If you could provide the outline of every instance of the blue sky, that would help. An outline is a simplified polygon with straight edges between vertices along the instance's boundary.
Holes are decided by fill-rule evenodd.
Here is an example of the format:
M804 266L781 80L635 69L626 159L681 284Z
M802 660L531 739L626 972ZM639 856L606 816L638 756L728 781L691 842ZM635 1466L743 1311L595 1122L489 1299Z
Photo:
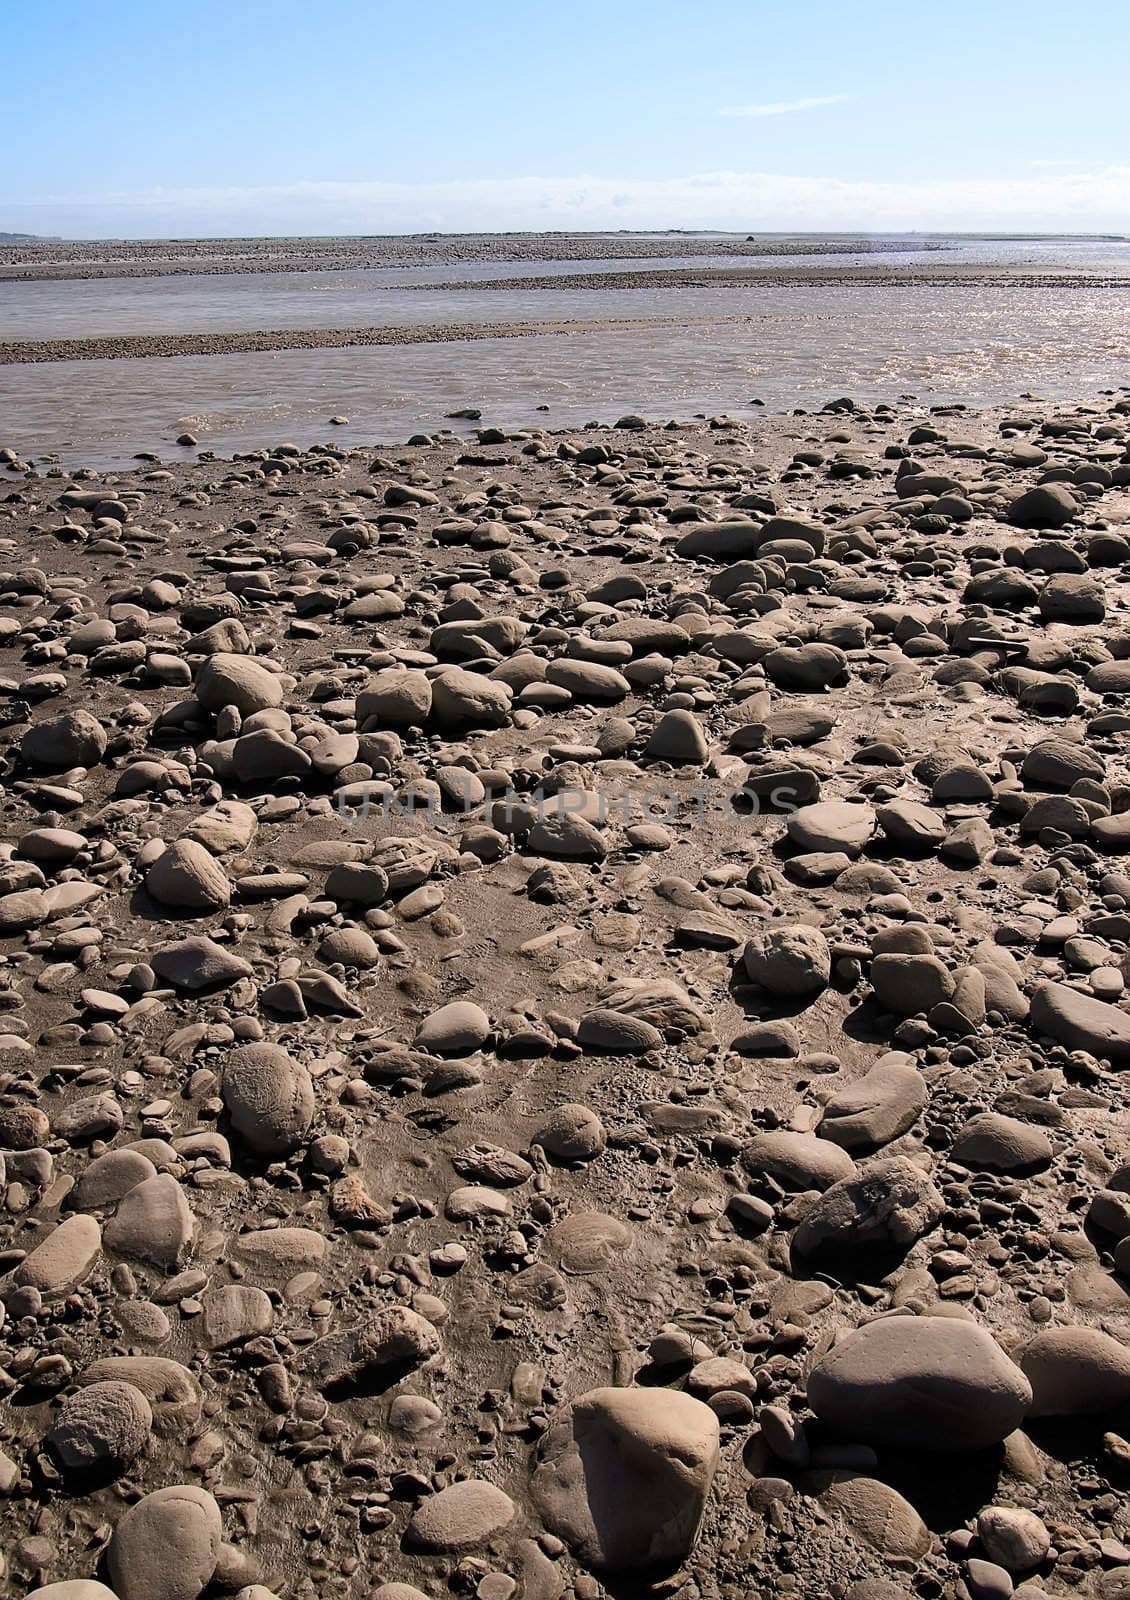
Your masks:
M541 0L192 0L47 0L40 8L6 0L0 102L0 228L86 237L575 228L902 229L1130 232L1130 125L1125 78L1130 28L1124 0L951 0L936 6L910 0L811 0L798 6L760 0Z

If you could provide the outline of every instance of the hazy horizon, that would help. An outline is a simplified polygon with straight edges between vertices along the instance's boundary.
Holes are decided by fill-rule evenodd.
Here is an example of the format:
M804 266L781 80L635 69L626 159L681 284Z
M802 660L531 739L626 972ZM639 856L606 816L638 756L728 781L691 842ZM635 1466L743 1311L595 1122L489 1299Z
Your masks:
M308 183L209 193L189 191L29 201L0 196L0 230L79 241L235 238L391 236L438 233L646 232L869 235L914 234L1124 236L1130 209L1130 165L1103 171L916 185L869 183L763 174L719 173L635 183L608 178L486 179L436 184Z
M370 230L363 233L201 233L83 235L79 234L39 234L0 228L0 238L39 243L96 244L200 243L233 241L397 239L546 237L591 236L624 237L747 237L746 229L692 228L672 225L647 228L480 228L454 230L422 229L398 231ZM1050 239L1099 240L1130 243L1130 233L1104 230L910 229L881 230L845 227L834 229L748 229L749 235L758 239L909 239L1033 241Z

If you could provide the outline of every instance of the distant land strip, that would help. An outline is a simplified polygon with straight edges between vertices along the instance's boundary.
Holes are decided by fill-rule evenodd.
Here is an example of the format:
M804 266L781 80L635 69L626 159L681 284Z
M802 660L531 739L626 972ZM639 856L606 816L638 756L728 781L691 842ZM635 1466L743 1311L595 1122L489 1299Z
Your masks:
M825 287L983 287L1039 289L1130 289L1130 262L1125 275L1073 271L1053 272L1028 272L1015 266L953 265L935 267L839 266L642 269L453 281L404 287L426 293L435 291L636 290L659 288Z
M333 271L368 269L410 270L424 266L513 262L638 260L719 255L772 258L805 255L857 254L877 249L907 253L937 249L939 244L928 240L878 236L762 237L661 235L555 234L533 235L396 236L367 238L64 242L0 246L0 279L18 280Z
M233 331L227 330L193 333L155 333L41 340L0 341L0 365L93 360L196 356L305 349L460 342L545 335L563 335L614 330L747 323L755 319L746 315L657 318L572 320L536 322Z

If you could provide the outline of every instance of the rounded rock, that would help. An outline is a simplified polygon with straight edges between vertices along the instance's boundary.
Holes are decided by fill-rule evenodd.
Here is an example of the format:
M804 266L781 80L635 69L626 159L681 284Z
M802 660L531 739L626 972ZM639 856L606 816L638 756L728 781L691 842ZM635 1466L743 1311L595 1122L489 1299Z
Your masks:
M605 1149L606 1137L603 1125L591 1108L578 1104L566 1104L556 1108L540 1125L531 1142L538 1144L553 1158L565 1162L588 1162L597 1158Z
M146 875L145 886L151 897L163 906L203 914L219 910L229 905L231 897L231 884L225 869L201 843L183 837L173 842L152 865Z
M1020 1364L1032 1390L1031 1417L1089 1415L1113 1410L1130 1400L1130 1348L1095 1327L1065 1326L1050 1329L1036 1336L1024 1350Z
M99 1582L87 1579L66 1579L46 1585L29 1592L24 1600L119 1600L111 1590Z
M1042 1520L1033 1512L1019 1508L991 1506L981 1511L976 1519L977 1535L989 1560L1013 1574L1032 1571L1045 1560L1051 1545L1050 1535Z
M543 1439L531 1486L545 1525L569 1544L580 1561L598 1571L625 1572L682 1562L693 1548L719 1459L719 1422L713 1409L688 1394L664 1389L608 1388L584 1394Z
M951 1152L951 1159L964 1166L1001 1172L1024 1172L1046 1165L1052 1159L1052 1145L1043 1130L1002 1114L987 1112L972 1117L960 1131Z
M220 1510L211 1493L191 1485L176 1485L146 1495L126 1511L116 1525L107 1552L107 1565L115 1593L123 1600L196 1600L215 1572L223 1536Z
M429 1015L422 1024L416 1036L416 1047L438 1055L456 1055L478 1049L489 1039L491 1032L490 1019L480 1007L469 1001L452 1002Z
M771 924L753 935L744 949L743 963L749 979L772 995L793 999L818 994L828 985L831 972L831 957L827 941L819 929L803 923Z
M232 705L246 718L260 711L280 707L283 702L283 687L280 677L248 656L220 652L208 657L197 675L195 689L197 698L207 711L218 712Z
M410 1544L422 1552L440 1554L459 1554L479 1548L514 1521L516 1509L510 1497L494 1485L482 1479L466 1479L454 1484L423 1500L408 1524L407 1537Z
M31 765L49 771L61 772L77 766L90 767L99 764L107 748L106 732L100 721L88 712L79 709L31 726L20 741L20 755Z
M222 1091L233 1129L255 1154L271 1157L288 1154L300 1145L313 1119L314 1095L309 1073L280 1046L255 1042L234 1051L224 1067Z
M876 813L870 805L834 800L829 800L801 807L790 815L786 826L790 842L804 852L842 852L850 857L857 857L875 833Z
M119 1381L107 1381L91 1385L67 1397L46 1436L46 1445L65 1473L80 1477L108 1467L122 1469L136 1459L144 1449L153 1424L152 1408L144 1394L132 1384Z
M814 1366L808 1381L808 1402L820 1419L851 1439L910 1449L943 1452L976 1451L1000 1442L1020 1424L1032 1400L1032 1388L1025 1374L979 1325L946 1317L891 1316L871 1322L840 1341Z

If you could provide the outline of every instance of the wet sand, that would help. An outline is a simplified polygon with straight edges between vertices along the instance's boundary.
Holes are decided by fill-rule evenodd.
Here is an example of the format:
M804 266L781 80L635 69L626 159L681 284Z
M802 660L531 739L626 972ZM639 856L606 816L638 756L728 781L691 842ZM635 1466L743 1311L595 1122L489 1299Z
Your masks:
M706 317L698 318L595 319L560 322L466 324L422 326L229 331L189 334L157 334L71 339L0 342L0 365L61 361L170 357L311 348L463 342L478 340L591 332L614 328L680 327L748 322L748 317Z

